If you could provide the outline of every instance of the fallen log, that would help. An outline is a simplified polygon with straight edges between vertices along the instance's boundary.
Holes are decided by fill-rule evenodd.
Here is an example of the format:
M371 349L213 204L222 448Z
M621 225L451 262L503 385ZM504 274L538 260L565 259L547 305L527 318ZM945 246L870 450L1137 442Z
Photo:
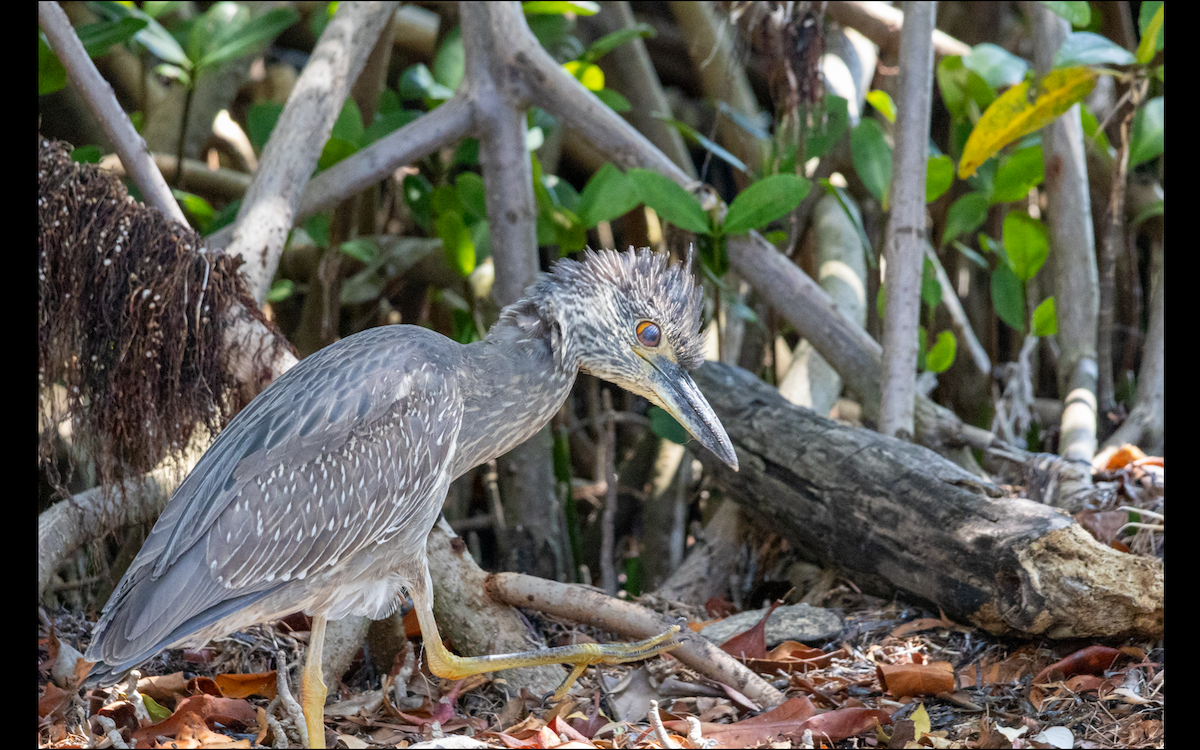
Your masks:
M776 391L745 370L709 361L693 374L738 450L740 472L732 472L704 450L696 453L725 496L790 539L809 560L841 569L864 590L883 595L906 591L959 622L969 622L991 633L1059 638L1122 636L1161 638L1164 633L1164 568L1161 561L1119 552L1098 542L1068 516L1054 508L1023 499L1000 497L1001 491L926 448L864 429L845 426L788 403Z

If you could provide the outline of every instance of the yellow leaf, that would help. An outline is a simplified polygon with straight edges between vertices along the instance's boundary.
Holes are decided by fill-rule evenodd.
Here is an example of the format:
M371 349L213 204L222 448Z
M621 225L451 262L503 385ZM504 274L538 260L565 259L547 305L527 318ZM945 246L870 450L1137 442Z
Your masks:
M1136 61L1141 64L1148 64L1153 58L1156 51L1158 34L1163 24L1165 3L1158 8L1144 32L1136 52Z
M958 172L960 179L970 177L987 160L1008 144L1048 124L1090 93L1099 75L1089 67L1079 66L1052 71L1033 87L1028 81L1016 85L992 102L973 129L964 148Z
M914 741L919 741L924 735L928 734L931 728L931 721L922 702L912 713L909 718L913 721L915 733L914 734Z
M564 68L586 88L591 91L598 91L603 89L605 85L604 73L597 65L580 60L575 60L564 63Z

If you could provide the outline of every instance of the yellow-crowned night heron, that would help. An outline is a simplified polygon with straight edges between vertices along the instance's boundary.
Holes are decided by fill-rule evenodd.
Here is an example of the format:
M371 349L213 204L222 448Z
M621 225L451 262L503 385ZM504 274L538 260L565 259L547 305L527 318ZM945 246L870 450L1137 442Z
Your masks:
M444 649L433 617L425 545L453 479L520 444L547 423L565 401L580 370L638 393L668 411L704 445L736 470L737 457L721 424L686 371L699 365L701 294L686 268L645 250L638 252L589 251L582 262L563 260L530 287L524 299L506 308L483 342L463 346L427 329L405 325L379 327L348 337L310 356L274 382L230 423L175 493L103 611L85 658L98 663L88 681L107 685L164 648L203 644L216 637L302 609L313 616L312 638L303 677L305 719L313 746L323 743L324 686L319 674L325 620L355 615L383 618L397 608L404 588L415 605L432 673L451 679L512 667L565 662L576 667L556 695L561 696L586 665L640 659L676 645L673 628L654 638L631 644L588 644L509 655L461 658Z

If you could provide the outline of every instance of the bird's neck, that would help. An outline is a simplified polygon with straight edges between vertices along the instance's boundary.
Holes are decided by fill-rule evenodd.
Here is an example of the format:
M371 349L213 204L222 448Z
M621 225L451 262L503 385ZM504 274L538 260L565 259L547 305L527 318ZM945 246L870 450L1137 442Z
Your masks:
M464 365L460 382L464 395L464 412L453 476L457 476L512 449L533 435L553 417L569 394L579 369L578 361L561 335L561 328L534 304L525 300L507 308L483 341L468 345L464 350Z

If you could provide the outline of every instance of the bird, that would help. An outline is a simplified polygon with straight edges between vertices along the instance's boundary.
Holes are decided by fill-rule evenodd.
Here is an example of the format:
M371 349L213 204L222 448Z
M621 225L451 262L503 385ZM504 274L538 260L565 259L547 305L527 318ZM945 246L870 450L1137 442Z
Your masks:
M353 334L305 358L261 392L226 426L175 492L102 611L84 658L94 663L87 684L108 686L165 648L202 646L211 639L302 610L314 618L302 679L302 702L310 745L323 747L325 686L320 675L325 622L355 615L380 620L398 608L406 591L416 612L432 673L450 679L515 667L565 662L575 668L554 695L559 699L588 664L639 660L678 645L677 626L639 643L583 644L505 655L458 657L443 646L434 617L425 541L440 515L450 481L521 444L549 422L568 397L579 372L586 372L640 395L668 412L708 449L736 471L738 457L720 421L688 373L702 362L700 326L704 295L690 273L691 257L672 265L667 254L631 249L624 251L587 249L579 261L564 257L526 289L522 299L506 307L483 340L464 345L417 325L387 325Z

